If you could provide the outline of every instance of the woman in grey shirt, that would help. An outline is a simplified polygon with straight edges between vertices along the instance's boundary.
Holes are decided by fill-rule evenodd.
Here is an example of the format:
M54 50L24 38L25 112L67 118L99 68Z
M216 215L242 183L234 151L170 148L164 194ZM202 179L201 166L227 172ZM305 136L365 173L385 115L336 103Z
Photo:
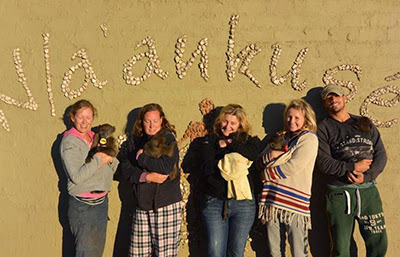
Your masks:
M69 115L74 127L64 133L60 148L61 157L68 179L68 192L70 196L68 210L68 217L71 230L75 240L76 257L101 257L104 249L106 235L108 204L108 200L107 195L111 188L111 184L114 173L118 165L118 160L104 153L98 152L94 156L89 163L85 162L93 142L94 132L91 131L91 127L96 110L90 102L86 100L81 100L72 105Z

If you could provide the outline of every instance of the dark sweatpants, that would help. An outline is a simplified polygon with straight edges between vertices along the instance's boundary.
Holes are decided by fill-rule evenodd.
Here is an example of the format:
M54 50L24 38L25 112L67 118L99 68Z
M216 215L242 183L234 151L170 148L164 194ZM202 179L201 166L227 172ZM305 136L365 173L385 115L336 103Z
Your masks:
M350 244L356 220L360 228L360 232L365 242L367 251L367 257L382 257L386 254L388 242L384 217L381 200L376 186L372 183L363 184L358 188L344 186L340 187L330 188L326 197L327 205L327 212L332 243L331 256L350 257Z

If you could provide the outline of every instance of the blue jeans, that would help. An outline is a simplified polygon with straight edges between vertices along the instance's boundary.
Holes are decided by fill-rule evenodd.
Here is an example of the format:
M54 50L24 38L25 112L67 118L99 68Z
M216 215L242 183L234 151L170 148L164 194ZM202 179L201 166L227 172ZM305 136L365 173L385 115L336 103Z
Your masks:
M71 230L75 240L76 257L100 257L102 256L105 244L107 223L108 219L108 196L103 203L96 205L89 205L77 200L72 196L70 196L69 201L68 216Z
M207 236L207 251L209 257L239 257L243 256L248 235L254 221L256 207L255 200L236 200L234 199L226 200L226 220L223 219L224 205L224 201L207 195L202 195L202 205L201 216Z

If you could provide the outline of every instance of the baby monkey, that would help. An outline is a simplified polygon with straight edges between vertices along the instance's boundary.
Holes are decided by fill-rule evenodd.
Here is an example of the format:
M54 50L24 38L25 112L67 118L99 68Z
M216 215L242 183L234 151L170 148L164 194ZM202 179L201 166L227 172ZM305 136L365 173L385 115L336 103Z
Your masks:
M365 117L361 117L358 119L358 123L357 125L358 129L365 133L369 134L371 131L371 122L369 118Z
M109 124L98 125L98 133L95 134L91 150L90 150L85 162L88 163L92 160L93 156L98 152L102 152L105 153L110 156L115 157L117 156L118 152L118 147L116 139L111 135L116 131L115 127Z
M144 145L143 149L143 153L147 155L148 156L155 158L159 158L163 155L170 157L174 156L174 151L177 144L175 141L172 142L168 145L165 144L166 137L164 133L157 133L156 135L152 136L150 140ZM176 163L172 171L169 175L169 180L173 180L177 177L178 171L178 170Z
M272 137L270 143L269 143L271 151L272 150L277 150L287 152L288 150L288 146L286 142L285 141L285 132L283 131L279 131Z

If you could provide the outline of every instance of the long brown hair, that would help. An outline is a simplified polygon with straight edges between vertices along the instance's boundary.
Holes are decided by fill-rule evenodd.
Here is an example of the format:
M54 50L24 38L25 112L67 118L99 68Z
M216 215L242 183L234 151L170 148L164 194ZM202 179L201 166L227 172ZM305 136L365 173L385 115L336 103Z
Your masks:
M133 129L133 133L136 139L138 139L142 137L144 133L143 130L143 122L144 116L147 112L154 111L158 111L162 120L162 130L166 130L171 132L172 133L176 136L175 126L169 123L170 122L166 119L165 114L162 108L159 104L155 103L149 103L151 104L147 104L141 108L139 115L134 124Z

